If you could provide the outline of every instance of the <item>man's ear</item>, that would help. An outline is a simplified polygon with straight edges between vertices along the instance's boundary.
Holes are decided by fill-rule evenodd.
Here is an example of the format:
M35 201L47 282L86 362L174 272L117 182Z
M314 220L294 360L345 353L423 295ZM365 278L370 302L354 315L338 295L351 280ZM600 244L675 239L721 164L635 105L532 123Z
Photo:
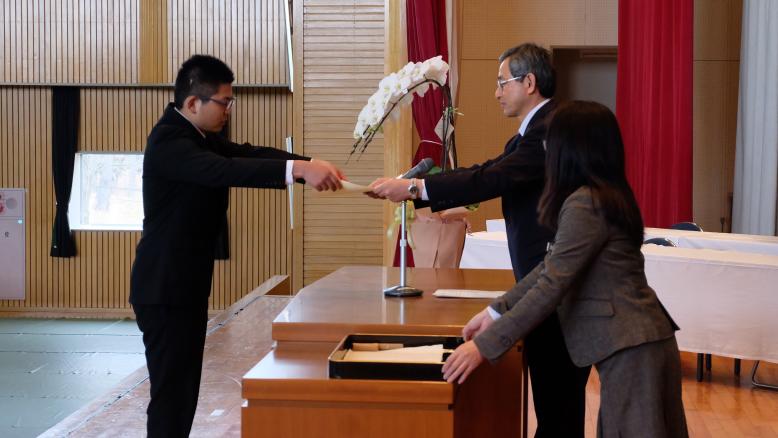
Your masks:
M537 92L538 92L537 85L536 76L532 73L528 73L526 78L526 82L528 90L528 94L533 94Z
M199 102L201 101L194 95L191 95L186 97L183 103L183 107L189 112L193 114L197 114L200 106Z

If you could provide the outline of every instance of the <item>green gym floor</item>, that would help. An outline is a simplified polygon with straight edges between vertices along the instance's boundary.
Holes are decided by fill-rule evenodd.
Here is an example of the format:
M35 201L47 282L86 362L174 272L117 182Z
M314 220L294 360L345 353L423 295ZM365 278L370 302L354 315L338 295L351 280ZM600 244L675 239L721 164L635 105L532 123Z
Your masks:
M125 377L145 364L144 351L141 334L134 320L35 319L0 318L0 436L5 438L24 437L36 437L81 407L110 389Z

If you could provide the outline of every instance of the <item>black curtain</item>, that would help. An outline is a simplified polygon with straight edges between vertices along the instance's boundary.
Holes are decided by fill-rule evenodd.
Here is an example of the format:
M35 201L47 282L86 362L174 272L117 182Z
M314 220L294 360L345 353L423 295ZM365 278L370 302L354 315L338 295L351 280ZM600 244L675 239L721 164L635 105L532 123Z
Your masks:
M71 192L75 155L77 148L80 107L80 93L78 87L53 87L52 92L52 170L56 201L56 212L53 225L50 255L54 257L71 257L76 255L76 248L67 215Z
M215 260L228 260L230 256L229 235L228 218L226 214L222 221L222 222L216 243L215 252ZM224 126L220 134L225 139L229 140L229 122L224 125Z

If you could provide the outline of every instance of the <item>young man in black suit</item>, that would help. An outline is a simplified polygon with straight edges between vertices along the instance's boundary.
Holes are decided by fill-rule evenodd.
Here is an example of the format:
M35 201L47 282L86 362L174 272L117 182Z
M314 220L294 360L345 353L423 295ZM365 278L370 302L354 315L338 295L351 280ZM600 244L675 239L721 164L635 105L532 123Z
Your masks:
M226 64L210 56L196 55L182 64L176 78L174 99L150 133L144 154L143 181L144 224L131 274L130 298L143 339L151 387L151 398L147 411L148 437L184 437L189 435L197 405L207 321L208 299L210 293L217 236L227 210L229 187L283 188L297 180L303 180L318 190L338 190L343 174L327 161L315 161L274 148L232 143L218 134L224 126L235 103L232 87L234 75Z
M505 116L517 118L520 124L518 133L508 141L502 155L484 163L442 174L430 175L418 180L381 178L372 183L372 195L398 202L405 199L419 199L428 202L433 211L441 210L501 197L513 270L517 282L535 268L544 258L547 245L553 238L552 232L538 224L537 217L538 202L544 186L545 152L543 144L546 134L548 117L556 105L552 98L555 91L555 75L548 50L533 44L527 43L507 50L499 58L500 63L495 94ZM538 425L535 437L584 437L585 387L591 367L578 368L573 364L566 348L557 316L554 312L524 339L533 392L533 398Z

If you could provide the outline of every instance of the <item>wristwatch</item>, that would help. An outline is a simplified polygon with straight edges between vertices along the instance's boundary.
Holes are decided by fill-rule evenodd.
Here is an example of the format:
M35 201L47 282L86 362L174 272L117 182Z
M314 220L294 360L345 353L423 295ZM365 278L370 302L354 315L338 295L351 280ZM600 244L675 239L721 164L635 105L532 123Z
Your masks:
M419 194L419 190L417 185L417 181L415 178L411 179L411 183L408 188L408 191L411 197L411 199L417 199Z

